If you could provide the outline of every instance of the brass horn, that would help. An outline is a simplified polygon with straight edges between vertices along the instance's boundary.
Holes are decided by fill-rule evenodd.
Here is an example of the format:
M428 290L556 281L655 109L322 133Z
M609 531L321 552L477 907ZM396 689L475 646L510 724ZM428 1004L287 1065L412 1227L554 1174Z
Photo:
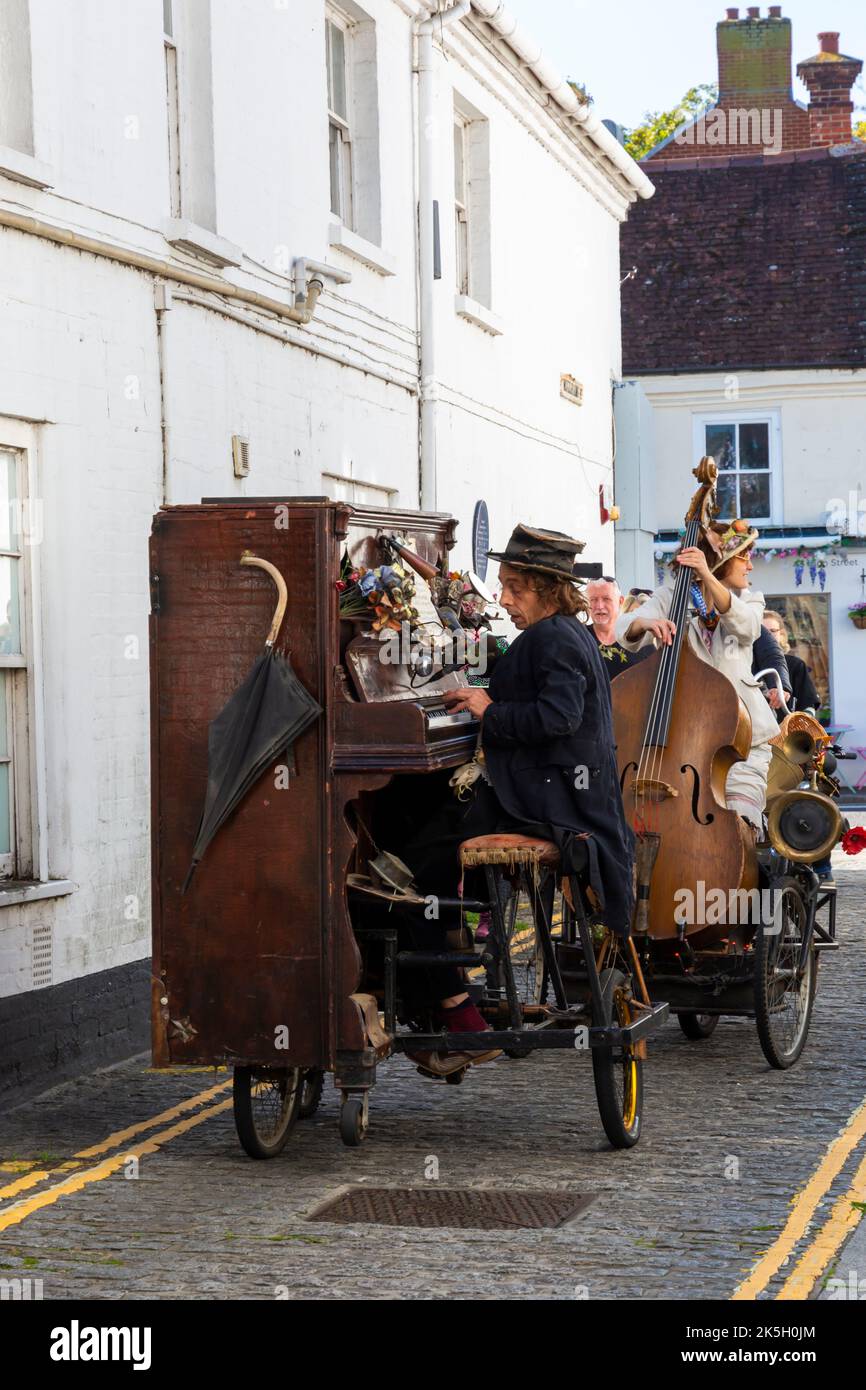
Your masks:
M816 741L806 729L797 729L788 733L783 742L781 751L786 758L795 763L802 765L808 764L814 756L817 746Z
M768 777L768 799L774 795L794 789L806 776L805 770L830 740L824 728L813 716L800 712L793 712L782 721L777 734L769 741L773 747L773 756Z
M768 806L768 835L773 848L781 855L795 862L812 863L826 857L838 841L842 832L842 817L838 807L832 799L814 790L790 790L773 797Z

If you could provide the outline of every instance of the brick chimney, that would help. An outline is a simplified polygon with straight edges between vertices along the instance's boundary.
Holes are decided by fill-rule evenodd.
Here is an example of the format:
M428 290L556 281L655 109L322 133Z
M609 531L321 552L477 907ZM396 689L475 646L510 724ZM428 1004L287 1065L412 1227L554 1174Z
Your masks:
M809 119L807 111L792 97L792 25L782 14L782 5L772 5L764 18L759 6L748 7L742 17L739 7L726 9L726 18L716 25L719 96L715 107L668 140L651 158L698 160L698 164L729 156L767 156L809 147Z
M727 9L727 18L717 24L717 44L719 75L719 105L723 107L781 105L792 100L792 21L781 17L781 6L772 6L767 18L761 18L759 7L749 7L746 17L740 19L738 9Z
M846 144L852 141L852 114L854 109L850 91L863 66L862 61L839 53L839 32L823 32L818 35L820 50L816 56L798 63L797 72L810 91L810 103L808 108L810 146L822 147Z

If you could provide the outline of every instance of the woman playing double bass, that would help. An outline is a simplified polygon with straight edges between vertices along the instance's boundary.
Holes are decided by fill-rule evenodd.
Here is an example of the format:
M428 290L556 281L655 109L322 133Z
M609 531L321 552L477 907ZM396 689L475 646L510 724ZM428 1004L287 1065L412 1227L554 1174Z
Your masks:
M751 671L753 643L760 633L764 604L763 595L750 590L751 552L759 533L741 518L727 523L713 522L703 529L697 544L684 548L676 555L664 584L655 590L636 615L623 614L616 624L616 638L627 650L637 650L655 641L669 646L677 627L669 618L677 570L684 567L691 571L691 610L687 633L690 649L731 681L751 716L751 746L746 760L734 763L726 777L725 798L728 808L738 813L760 833L766 796L767 776L772 752L769 740L779 732L776 721Z

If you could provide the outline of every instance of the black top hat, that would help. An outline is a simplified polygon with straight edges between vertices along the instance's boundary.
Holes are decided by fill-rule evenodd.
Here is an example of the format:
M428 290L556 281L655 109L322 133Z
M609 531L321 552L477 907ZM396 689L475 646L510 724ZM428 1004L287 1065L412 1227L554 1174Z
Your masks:
M535 529L519 523L511 535L505 552L487 552L488 557L501 561L517 569L530 570L573 581L590 566L575 566L575 556L583 551L585 543L569 537L563 533Z

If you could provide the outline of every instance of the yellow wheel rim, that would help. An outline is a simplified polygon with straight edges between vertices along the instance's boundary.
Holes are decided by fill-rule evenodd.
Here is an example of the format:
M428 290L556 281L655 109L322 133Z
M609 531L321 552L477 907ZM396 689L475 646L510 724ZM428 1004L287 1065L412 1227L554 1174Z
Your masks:
M623 1061L623 1085L622 1118L624 1126L628 1132L632 1130L636 1121L638 1087L637 1062L633 1057L629 1056ZM620 1026L627 1025L631 1020L630 1011L626 1000L618 992L616 1000L616 1005Z

